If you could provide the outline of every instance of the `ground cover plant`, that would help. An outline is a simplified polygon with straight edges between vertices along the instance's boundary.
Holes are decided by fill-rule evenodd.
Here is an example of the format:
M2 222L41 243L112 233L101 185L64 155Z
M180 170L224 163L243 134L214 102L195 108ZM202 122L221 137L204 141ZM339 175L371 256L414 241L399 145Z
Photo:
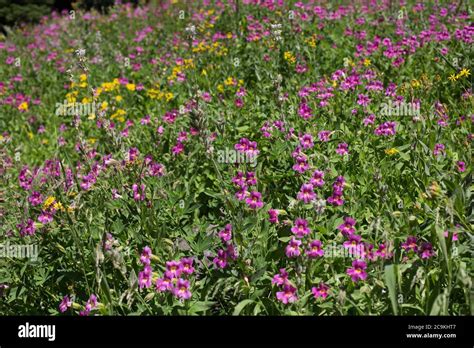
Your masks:
M386 1L337 2L261 0L209 1L171 1L138 6L118 3L103 14L74 10L51 14L36 25L10 29L0 41L0 149L1 155L0 314L101 315L472 315L472 168L473 82L471 68L474 29L469 1L434 2Z

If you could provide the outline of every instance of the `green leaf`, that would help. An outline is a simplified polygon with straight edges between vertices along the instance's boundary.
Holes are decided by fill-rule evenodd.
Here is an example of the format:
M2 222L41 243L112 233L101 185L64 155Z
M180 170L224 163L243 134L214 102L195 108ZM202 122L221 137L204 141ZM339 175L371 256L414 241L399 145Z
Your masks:
M396 295L397 297L396 286L396 274L395 265L386 265L384 271L385 283L388 288L393 311L395 315L398 315L398 305Z
M244 308L246 306L251 303L255 302L254 300L250 299L246 299L242 301L235 307L233 314L235 316L239 315L240 313Z

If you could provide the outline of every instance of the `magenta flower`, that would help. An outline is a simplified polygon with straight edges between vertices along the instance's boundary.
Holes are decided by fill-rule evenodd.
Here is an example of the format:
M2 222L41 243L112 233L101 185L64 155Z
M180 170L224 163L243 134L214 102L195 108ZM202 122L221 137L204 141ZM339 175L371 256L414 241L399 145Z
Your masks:
M17 224L17 228L19 229L20 236L23 237L29 235L34 235L36 230L36 228L32 219L28 219L25 225L24 223Z
M324 172L319 170L315 170L310 180L310 183L315 186L317 187L321 187L324 185L325 181L323 180L324 176Z
M180 268L182 273L185 274L190 275L194 273L193 260L194 262L193 258L189 257L191 258L182 258L180 261Z
M66 296L68 295L64 296L59 306L59 309L61 313L64 313L69 308L72 306L72 302L69 297L70 296Z
M320 141L324 142L328 142L330 139L331 131L325 130L318 132L318 137Z
M224 269L227 265L227 254L224 250L220 249L222 250L218 250L217 257L214 258L213 263L219 268Z
M313 137L309 134L305 134L301 137L300 138L300 143L303 148L306 149L312 148L314 145L313 141Z
M387 250L387 246L383 243L381 243L378 248L376 252L375 250L375 255L383 259L388 259L392 257L394 255Z
M452 241L457 241L458 239L458 233L454 232L452 237ZM449 235L449 231L447 230L445 231L444 232L444 237L446 237L446 239Z
M300 189L300 191L297 196L297 199L302 201L306 204L309 203L316 198L316 195L313 190L314 190L314 188L312 184L303 184Z
M342 143L338 144L336 151L337 154L341 155L345 155L349 154L348 149L348 144L346 143Z
M269 222L273 224L277 224L279 222L278 217L279 214L278 210L272 209L271 208L268 212L269 216Z
M282 268L278 271L281 273L274 275L274 276L272 280L272 284L275 284L280 286L283 285L289 285L288 276L288 275L287 271L283 268Z
M183 152L184 150L184 145L183 143L178 141L174 147L173 146L172 151L173 155L177 155Z
M347 274L351 277L352 281L356 282L360 280L364 280L367 278L367 274L364 270L368 267L367 266L365 262L360 260L354 260L352 263L352 268L347 269Z
M156 286L156 290L160 292L169 291L173 290L172 289L172 279L166 276L166 273L165 276L162 278L157 278L155 286Z
M294 170L300 173L304 173L305 171L309 169L309 165L307 161L306 157L302 156L297 156L296 159L297 164L293 165L293 170Z
M140 262L144 265L150 265L150 260L151 254L152 256L151 249L147 246L145 246L142 251L140 258Z
M312 290L311 290L315 298L323 297L321 298L325 299L328 295L329 286L321 282L317 287L313 287Z
M343 245L345 249L353 248L351 249L357 248L358 245L361 240L361 236L355 234L351 234L350 236L349 234L349 241L344 242Z
M145 185L143 184L142 183L139 187L137 184L133 184L132 187L134 201L143 201L145 198Z
M261 199L261 193L260 193L256 191L252 191L250 194L250 195L246 200L246 204L252 209L257 209L262 207L263 205L263 203Z
M284 304L292 303L296 301L297 300L296 289L296 288L291 285L283 285L283 290L276 293L276 298Z
M301 103L298 111L299 116L306 120L312 117L313 116L312 111L312 109L305 103Z
M150 266L148 265L146 265L143 271L139 272L138 281L139 279L139 285L140 289L144 287L148 288L151 286L152 276L152 270Z
M181 275L182 272L181 263L177 261L167 261L166 264L166 269L172 279L177 278Z
M371 99L367 96L363 94L359 94L357 104L364 106L367 106L371 101Z
M461 161L459 161L455 164L457 164L457 170L460 172L464 172L466 168L465 166L465 162Z
M43 200L41 195L39 192L35 191L34 190L28 199L32 206L36 206L42 203Z
M407 251L413 250L415 253L418 249L417 242L417 238L413 236L409 236L406 241L407 242L402 243L401 247L406 251L409 252Z
M293 236L286 248L285 252L287 257L292 258L298 257L301 253L299 246L301 245L301 241L296 239Z
M295 234L298 238L302 238L306 235L308 235L311 231L308 227L308 221L304 219L298 218L297 218L294 225L291 229L291 232Z
M218 234L221 239L224 243L228 241L232 238L232 226L231 224L227 224L224 229L219 232Z
M53 221L53 218L52 214L48 213L43 211L38 218L38 221L43 224L48 224L49 222Z
M306 249L306 254L310 259L314 258L321 257L324 255L324 250L322 249L322 245L321 241L317 240L313 240L309 245L309 249L307 251Z
M394 122L385 122L380 125L374 130L374 134L378 136L388 136L395 135L396 133L396 123Z
M433 154L434 156L438 156L444 154L445 154L445 145L438 143L439 144L435 144L435 146L433 150Z
M189 289L189 281L184 279L180 278L173 289L173 294L177 297L181 299L188 299L191 297L191 293Z
M427 259L432 257L435 256L435 252L433 250L432 244L428 242L423 242L421 245L419 252L421 258L423 259Z
M354 227L356 223L356 220L350 217L345 217L344 219L344 223L338 226L337 229L340 230L343 235L347 237L355 232L355 228Z
M233 183L238 186L242 188L245 188L246 186L246 178L244 177L244 173L240 171L238 171L236 176L232 178L232 183Z

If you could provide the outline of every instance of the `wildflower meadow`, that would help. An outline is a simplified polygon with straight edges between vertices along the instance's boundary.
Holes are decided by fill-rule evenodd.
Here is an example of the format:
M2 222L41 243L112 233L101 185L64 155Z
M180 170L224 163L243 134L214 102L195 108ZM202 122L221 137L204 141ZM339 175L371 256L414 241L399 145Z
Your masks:
M105 11L73 9L53 12L36 23L10 25L0 39L0 315L104 316L115 315L303 315L308 316L379 315L473 315L473 277L472 152L474 109L472 65L474 34L472 1L404 1L160 0L136 5L118 2Z

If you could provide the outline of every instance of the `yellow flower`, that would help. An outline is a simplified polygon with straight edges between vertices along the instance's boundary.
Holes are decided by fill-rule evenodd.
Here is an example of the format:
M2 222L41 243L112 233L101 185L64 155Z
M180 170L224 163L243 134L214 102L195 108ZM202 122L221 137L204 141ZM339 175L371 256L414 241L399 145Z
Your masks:
M136 87L135 84L128 83L127 85L126 83L126 88L131 91L135 91Z
M43 203L43 208L46 209L50 206L55 202L55 197L51 196L49 196Z
M450 81L454 81L453 82L457 80L459 78L455 75L453 73L452 75L448 77L449 82Z
M81 74L79 77L81 82L83 82L87 80L87 75L85 74Z
M93 138L89 138L88 141L89 143L93 145L96 141L98 139Z
M453 74L449 76L448 79L453 82L457 80L457 76L454 74Z
M225 92L224 91L224 86L221 84L220 83L217 87L217 90L221 93Z
M204 68L201 73L201 75L206 76L207 76L207 72Z
M63 206L60 202L56 202L53 206L54 209L56 210L60 210L64 211L64 207Z
M234 83L234 78L232 77L228 77L224 82L224 83L226 86L233 85Z
M105 101L101 103L101 110L103 110L107 109L108 105L108 103L109 102Z
M172 100L174 96L173 93L169 92L165 94L166 101L168 101Z
M115 99L118 103L119 102L123 100L122 96L118 95L115 97Z
M385 152L387 155L391 155L390 156L395 154L399 152L400 151L395 148L389 148L391 149L386 149Z
M364 64L366 67L371 65L371 63L370 59L365 58L367 59L364 60Z
M293 64L296 62L296 59L290 51L286 51L285 53L284 51L284 59L290 63Z
M415 88L417 88L421 86L421 84L418 80L414 79L411 82L411 86Z
M18 106L18 110L27 111L28 109L28 104L27 102L23 102Z
M470 74L470 69L463 68L458 75L458 77L469 76Z
M28 136L31 140L32 139L34 135L33 134L32 132L28 132Z

